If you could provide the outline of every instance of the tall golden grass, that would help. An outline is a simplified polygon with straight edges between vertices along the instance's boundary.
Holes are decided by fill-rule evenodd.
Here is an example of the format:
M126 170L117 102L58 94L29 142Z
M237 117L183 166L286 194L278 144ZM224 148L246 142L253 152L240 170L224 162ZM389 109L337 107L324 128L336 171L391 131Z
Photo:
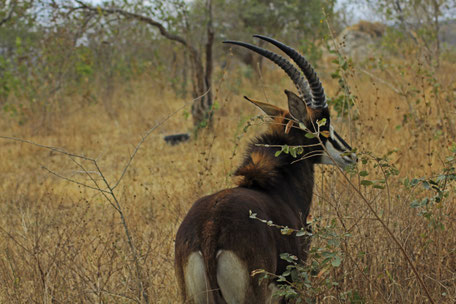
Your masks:
M134 303L140 301L136 270L118 214L101 193L55 176L50 171L85 184L94 185L82 169L67 156L29 144L0 138L0 303ZM426 75L422 66L411 63L394 63L384 72L372 71L376 76L372 78L359 70L350 68L344 76L357 100L348 117L338 119L333 112L333 123L343 135L362 154L368 152L380 157L395 149L389 157L389 164L398 168L399 174L388 177L388 187L380 190L360 185L360 179L378 180L384 177L374 161L358 165L360 171L369 171L369 176L347 175L353 186L361 192L402 244L427 287L435 303L456 303L456 215L454 184L448 183L447 198L429 208L434 223L419 214L421 209L409 207L413 200L435 195L421 186L407 187L402 184L405 178L432 177L442 172L445 160L455 142L453 121L456 115L454 65L443 63L437 75ZM260 113L243 99L243 95L286 107L283 89L293 87L279 70L266 70L260 80L248 80L236 69L220 71L225 75L216 81L215 99L218 105L212 130L202 130L196 140L174 146L167 146L161 136L191 129L191 120L179 112L155 130L142 146L116 191L138 250L148 293L151 303L179 303L179 297L173 267L174 237L179 224L196 198L234 185L231 175L241 161L243 149L250 139L266 128L257 120L244 132L247 120ZM318 303L425 303L429 300L404 256L349 183L335 167L318 167L312 213L324 225L334 222L336 233L345 234L340 245L341 265L321 272L315 280L330 279L338 283L315 297ZM145 76L134 81L116 84L110 98L93 104L84 104L82 96L73 96L43 121L41 112L33 113L26 125L19 126L13 118L1 117L1 135L17 137L94 158L109 181L116 181L143 133L186 102ZM338 90L338 83L329 77L329 71L320 71L328 95L333 96ZM82 161L83 165L98 182L100 178L90 163ZM313 241L314 248L325 245L323 238ZM438 92L434 91L433 77L440 86ZM361 302L348 295L357 293Z

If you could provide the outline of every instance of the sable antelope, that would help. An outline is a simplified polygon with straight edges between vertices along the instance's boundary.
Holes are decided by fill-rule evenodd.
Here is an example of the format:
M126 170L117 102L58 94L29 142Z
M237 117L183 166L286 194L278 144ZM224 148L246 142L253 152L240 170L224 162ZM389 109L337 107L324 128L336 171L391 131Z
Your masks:
M286 72L297 88L299 96L286 90L289 111L266 103L249 100L273 119L270 129L252 142L241 165L234 174L239 177L238 186L201 198L195 202L184 219L177 233L175 245L175 270L184 303L276 303L282 301L274 296L275 284L274 280L259 282L258 276L249 276L256 268L280 275L286 270L287 263L279 258L281 253L293 254L304 262L311 241L307 237L283 236L278 229L249 218L249 211L255 212L259 218L296 229L305 227L312 199L314 179L314 164L336 164L342 167L355 163L357 159L351 148L334 130L330 123L330 116L324 91L318 77L306 59L295 50L271 38L255 35L279 48L293 60L302 72L284 58L272 52L247 43L232 41L223 42L245 47L271 60ZM302 146L304 156L299 161L289 154L283 153L276 157L279 145ZM306 132L317 132L319 127L318 135L312 138L306 137ZM326 123L318 127L317 122L324 119Z

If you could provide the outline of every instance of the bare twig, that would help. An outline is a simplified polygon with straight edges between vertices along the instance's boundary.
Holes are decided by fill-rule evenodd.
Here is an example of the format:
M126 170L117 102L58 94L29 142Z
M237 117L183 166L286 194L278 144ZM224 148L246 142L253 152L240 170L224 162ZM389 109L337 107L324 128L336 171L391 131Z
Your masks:
M364 69L360 68L358 68L358 70L374 79L375 80L385 85L396 93L401 96L406 96L406 94L392 85L392 84L381 78L375 75Z
M87 157L83 155L79 155L74 153L68 152L60 148L56 147L39 144L31 141L19 138L7 136L0 135L0 138L29 144L35 146L46 149L72 157L83 159L89 161L94 161L94 159Z
M79 182L73 179L68 178L62 175L55 172L44 166L42 166L42 168L51 174L57 177L72 183L88 188L94 190L109 194L110 192L99 188L97 187L93 187L89 185Z
M101 189L97 182L92 176L85 168L82 164L78 162L73 158L71 158L72 161L83 170L83 171L92 181L95 185L97 189ZM111 200L108 196L109 192L99 192L102 194L112 207L118 211L117 207ZM99 174L98 170L96 173Z
M99 6L94 7L82 1L76 0L76 2L81 6L74 9L83 9L91 11L96 13L115 14L121 15L127 18L139 20L155 27L161 32L159 33L168 39L175 41L180 43L186 47L193 48L184 38L175 34L170 33L160 22L156 21L149 17L135 13L129 12L125 10L118 8L107 8Z

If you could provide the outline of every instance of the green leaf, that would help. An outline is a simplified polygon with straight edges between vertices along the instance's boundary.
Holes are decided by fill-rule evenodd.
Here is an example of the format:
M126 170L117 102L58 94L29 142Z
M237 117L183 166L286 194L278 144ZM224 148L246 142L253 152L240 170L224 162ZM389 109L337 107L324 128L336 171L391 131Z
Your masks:
M332 259L331 264L333 267L339 267L341 263L342 260L340 256L337 255Z
M420 179L414 178L413 178L410 183L411 186L416 186L420 181Z
M293 229L291 229L287 227L282 227L280 231L282 235L291 235L293 233Z
M309 235L311 234L307 231L303 229L300 230L296 232L296 236L299 237L307 235Z
M335 72L333 73L331 73L331 78L334 79L340 78L340 77L339 73ZM336 64L337 62L338 64L337 60L334 60Z
M297 157L296 150L297 149L291 148L290 151L290 155L291 153L292 157L296 158Z
M278 157L282 152L282 150L278 150L277 152L276 150L275 157Z
M184 119L188 119L190 115L190 113L186 110L184 110L183 113Z
M416 200L414 200L410 205L411 208L418 208L420 205L420 203Z
M326 125L327 119L325 118L322 119L317 121L317 125L320 127Z
M310 139L315 138L315 135L312 133L309 132L305 134L305 137Z
M298 258L296 256L288 254L289 253L281 253L280 256L281 259L291 263L298 260Z
M359 176L364 177L368 175L369 173L366 171L361 171L360 173L359 171Z
M373 182L369 180L362 180L361 183L361 185L365 186L369 186L373 184Z

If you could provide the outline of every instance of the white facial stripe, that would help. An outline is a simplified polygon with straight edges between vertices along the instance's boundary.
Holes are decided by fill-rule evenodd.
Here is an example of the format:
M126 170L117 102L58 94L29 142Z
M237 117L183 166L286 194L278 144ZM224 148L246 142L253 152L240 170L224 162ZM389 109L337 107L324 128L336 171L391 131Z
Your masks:
M330 132L330 136L333 140L335 138L334 131L334 129L332 125L331 124L329 128Z
M352 149L349 147L347 147L347 144L340 140L339 136L336 133L333 127L331 125L330 127L330 139L334 141L335 142L337 147L333 147L336 149L340 149L340 152L343 153L348 151Z
M321 158L321 163L324 164L329 164L333 165L336 164L342 167L346 167L346 163L344 160L341 156L341 152L336 149L335 148L332 143L328 140L325 145L326 150L328 155L324 154Z
M356 155L353 153L349 155L340 155L349 151L350 148L342 141L338 137L335 132L333 127L331 125L329 128L330 134L330 138L326 141L325 146L327 152L321 158L321 164L328 164L337 165L343 168L345 168L347 165L355 163L357 159ZM333 145L335 144L342 150L340 150Z

